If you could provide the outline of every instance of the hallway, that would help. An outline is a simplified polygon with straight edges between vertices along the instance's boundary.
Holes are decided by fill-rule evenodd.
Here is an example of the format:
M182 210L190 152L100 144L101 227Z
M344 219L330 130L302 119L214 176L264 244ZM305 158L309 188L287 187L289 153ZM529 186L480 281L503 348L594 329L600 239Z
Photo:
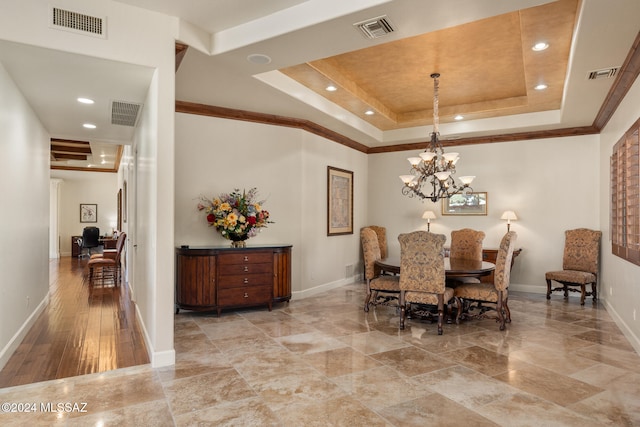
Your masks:
M91 294L82 277L88 260L71 257L50 260L50 301L22 342L0 373L0 388L101 372L150 363L143 337L135 316L135 306L128 296L129 289L126 283L115 288L109 285L103 288L98 285Z

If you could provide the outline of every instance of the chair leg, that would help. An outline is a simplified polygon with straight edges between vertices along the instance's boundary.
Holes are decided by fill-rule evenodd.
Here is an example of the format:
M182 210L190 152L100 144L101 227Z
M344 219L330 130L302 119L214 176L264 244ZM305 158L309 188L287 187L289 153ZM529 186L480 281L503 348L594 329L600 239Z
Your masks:
M400 330L404 330L405 322L406 311L405 298L404 291L401 291L400 296L400 302L399 302L401 314L400 312Z
M508 303L508 295L504 300L504 308L506 317L505 319L506 323L511 323L510 308L509 310Z
M591 284L592 290L592 294L593 304L596 304L597 300L597 284L598 283L594 282Z
M458 324L460 323L460 318L462 311L462 303L460 299L461 298L455 297L454 298L456 305L456 310L457 308L455 323Z
M498 292L498 298L496 310L497 314L497 319L499 323L499 328L502 332L505 328L505 320L503 303L502 296L502 291Z
M367 312L369 311L369 305L371 297L371 290L369 286L369 283L367 283L367 292L364 304L364 311Z
M551 281L550 279L546 279L547 285L547 290L546 299L549 300L550 300L552 286L551 285Z
M581 284L581 305L584 305L585 301L586 293L586 286L585 284Z
M442 294L438 294L437 299L438 297L438 335L442 335L443 333L443 328L444 306L444 295Z

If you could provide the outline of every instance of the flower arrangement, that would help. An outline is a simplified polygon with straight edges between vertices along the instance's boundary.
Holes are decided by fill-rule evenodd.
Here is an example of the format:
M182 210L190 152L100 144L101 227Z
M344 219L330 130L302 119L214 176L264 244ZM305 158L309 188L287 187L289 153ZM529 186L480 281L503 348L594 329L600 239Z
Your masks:
M261 208L265 200L257 201L258 192L256 188L252 188L248 191L235 189L229 194L223 193L219 197L211 199L201 196L197 206L198 210L203 211L207 214L206 219L209 225L215 227L221 234L225 238L234 242L243 242L248 238L256 236L260 229L266 227L268 223L274 223L269 218L269 212Z

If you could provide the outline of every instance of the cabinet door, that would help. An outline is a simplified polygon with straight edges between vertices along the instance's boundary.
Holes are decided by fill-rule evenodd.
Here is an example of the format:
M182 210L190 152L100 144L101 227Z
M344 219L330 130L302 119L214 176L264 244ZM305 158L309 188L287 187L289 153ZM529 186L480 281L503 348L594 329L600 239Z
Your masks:
M189 309L208 308L215 307L216 303L216 291L215 256L178 255L176 287L176 302L180 307Z
M282 251L276 251L273 255L273 297L274 301L289 301L291 297L291 252L290 248L287 248Z

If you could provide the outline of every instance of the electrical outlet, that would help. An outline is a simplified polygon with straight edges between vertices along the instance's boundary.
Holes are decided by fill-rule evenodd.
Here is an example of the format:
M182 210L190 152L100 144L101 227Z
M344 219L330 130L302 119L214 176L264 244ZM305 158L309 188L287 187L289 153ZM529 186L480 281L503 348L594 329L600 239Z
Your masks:
M350 264L345 266L345 278L350 278L353 274L353 264Z

